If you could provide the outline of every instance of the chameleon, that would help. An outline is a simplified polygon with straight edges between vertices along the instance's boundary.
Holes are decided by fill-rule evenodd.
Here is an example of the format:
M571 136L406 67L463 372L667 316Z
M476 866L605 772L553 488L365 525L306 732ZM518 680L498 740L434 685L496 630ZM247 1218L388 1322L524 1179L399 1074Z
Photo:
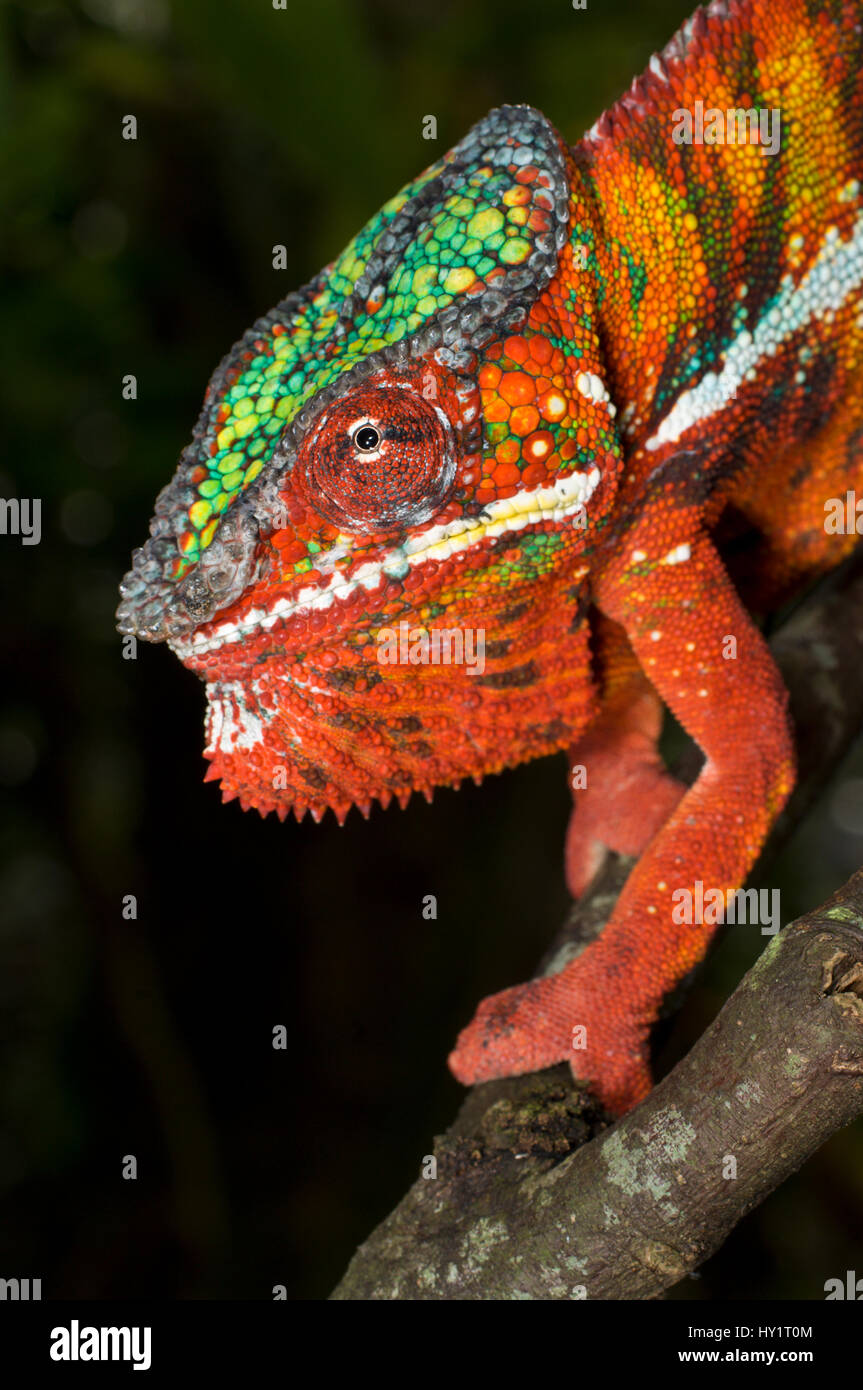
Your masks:
M861 0L716 0L691 18L578 144L569 146L543 113L527 105L500 106L388 202L318 276L256 321L214 371L195 430L120 589L119 632L168 645L206 684L206 779L220 782L223 798L282 818L361 812L564 751L577 786L564 856L569 889L580 896L610 850L639 856L603 932L561 970L486 998L456 1042L449 1067L465 1085L567 1062L612 1114L624 1114L651 1090L650 1031L667 997L704 957L717 924L676 921L674 891L700 883L730 892L743 883L795 782L795 751L784 686L762 634L762 619L845 558L858 537L824 525L827 501L863 485L863 124ZM438 630L484 636L484 665L380 659L384 634L428 635ZM689 788L670 776L657 746L666 710L702 751L702 770Z

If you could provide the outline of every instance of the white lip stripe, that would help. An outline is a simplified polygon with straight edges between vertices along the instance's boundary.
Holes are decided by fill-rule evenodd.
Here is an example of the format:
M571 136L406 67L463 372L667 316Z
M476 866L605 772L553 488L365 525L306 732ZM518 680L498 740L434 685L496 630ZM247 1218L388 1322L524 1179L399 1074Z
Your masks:
M333 584L325 590L311 585L292 598L278 600L271 609L253 609L236 622L223 623L207 636L193 636L191 641L169 643L180 659L214 650L254 630L270 628L279 621L301 611L309 612L329 608L336 597L344 598L361 586L371 592L386 578L403 578L411 569L431 559L442 560L487 538L508 533L542 521L563 521L586 505L601 481L601 471L595 466L587 474L575 473L558 480L551 486L518 493L513 497L488 503L482 517L455 520L444 525L432 527L376 561L361 565L350 578ZM327 555L344 553L344 544L316 558L316 565L326 565Z
M683 393L644 446L652 452L669 442L676 442L693 426L722 410L751 371L767 356L772 356L779 344L815 318L839 309L854 289L863 284L863 214L859 214L849 241L842 241L836 228L829 229L818 258L797 287L789 274L783 278L777 300L752 331L744 330L726 350L724 366L720 373L709 372L691 389Z

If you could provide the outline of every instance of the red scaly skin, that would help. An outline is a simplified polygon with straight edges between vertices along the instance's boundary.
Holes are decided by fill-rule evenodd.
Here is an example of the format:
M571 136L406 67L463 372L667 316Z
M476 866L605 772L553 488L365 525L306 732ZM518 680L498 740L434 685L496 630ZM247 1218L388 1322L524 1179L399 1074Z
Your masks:
M591 560L590 597L603 616L619 624L642 674L633 679L628 713L624 679L607 685L601 714L572 758L598 775L604 809L582 825L579 807L570 837L569 870L572 889L581 889L601 847L640 848L631 823L642 813L648 842L602 935L561 973L486 999L460 1038L450 1064L461 1080L474 1081L549 1065L568 1056L576 1076L589 1078L610 1110L623 1113L649 1092L648 1032L669 992L702 958L716 926L673 922L671 893L697 882L728 892L742 883L794 782L794 754L782 683L762 638L730 582L709 532L730 505L763 536L753 598L774 603L843 559L858 537L825 532L825 503L863 482L860 290L863 265L860 212L861 135L860 6L812 17L803 6L724 6L697 17L685 48L673 44L659 70L637 85L581 148L579 164L600 214L597 257L603 282L614 287L601 311L609 391L620 406L626 457L612 537ZM719 107L766 103L781 110L786 132L776 168L755 147L662 147L675 111L698 101ZM705 768L683 798L650 756L658 725L645 701L643 675L705 753ZM615 825L616 805L636 787L635 814ZM580 1026L587 1041L585 1050L571 1050ZM716 225L723 202L736 210Z
M560 749L587 772L566 844L569 887L582 893L608 848L642 854L603 933L561 972L484 1000L449 1061L465 1084L567 1061L612 1112L623 1113L649 1091L648 1034L666 997L702 958L716 927L674 921L673 895L698 883L726 892L741 886L794 783L794 754L783 687L763 639L723 566L720 539L732 518L759 537L744 595L762 613L841 561L858 538L825 528L825 504L863 483L863 104L861 0L840 0L817 11L803 0L720 0L696 15L625 98L572 150L540 114L520 106L495 110L444 158L400 193L312 283L256 323L214 374L195 434L124 585L119 628L169 644L207 682L209 775L244 806L299 817L400 800ZM485 669L382 659L387 637L402 624L418 635L441 629L485 637ZM656 745L665 704L706 756L698 781L685 792L664 770ZM747 140L687 141L685 114L741 109Z

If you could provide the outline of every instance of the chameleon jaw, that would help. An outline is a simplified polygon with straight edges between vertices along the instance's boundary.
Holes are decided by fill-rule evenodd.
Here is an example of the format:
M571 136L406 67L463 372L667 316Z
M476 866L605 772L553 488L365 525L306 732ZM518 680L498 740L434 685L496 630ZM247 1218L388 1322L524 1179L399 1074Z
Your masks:
M341 615L332 615L323 626L306 623L304 638L260 631L200 664L207 695L207 779L220 781L224 800L238 798L243 809L301 817L309 810L317 820L330 808L341 822L353 805L366 815L373 800L406 802L414 790L429 797L436 786L452 786L572 745L594 714L595 694L588 678L592 661L582 585L587 566L563 566L545 575L534 603L523 602L523 591L501 586L466 603L458 617L464 633L481 633L487 659L477 671L458 659L453 664L382 654L367 628L364 642L357 643L357 625L345 608L351 640L340 638ZM495 636L486 646L485 631Z

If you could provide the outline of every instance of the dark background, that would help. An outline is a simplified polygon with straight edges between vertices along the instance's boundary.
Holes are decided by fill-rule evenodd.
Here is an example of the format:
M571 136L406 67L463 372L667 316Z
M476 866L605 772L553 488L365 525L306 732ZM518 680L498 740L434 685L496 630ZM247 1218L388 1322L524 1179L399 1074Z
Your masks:
M528 977L566 908L560 858L568 805L562 758L549 759L407 808L300 827L243 813L203 782L203 690L165 648L139 647L137 661L123 661L113 622L117 583L188 438L212 367L252 320L328 262L387 198L501 101L535 103L574 141L686 17L687 0L646 5L509 0L331 0L274 11L269 0L48 0L3 8L0 71L0 259L2 279L0 496L41 496L44 534L38 548L1 536L0 847L0 1276L42 1277L44 1297L267 1298L282 1283L292 1299L325 1297L357 1244L400 1198L462 1094L444 1066L452 1041L482 995ZM676 1293L686 1298L822 1298L825 1279L863 1270L863 1125L842 1133L739 1228L724 1250ZM769 878L782 887L784 920L819 902L863 860L863 757L857 756ZM699 1035L764 943L756 929L737 927L710 960L660 1057L664 1069ZM288 271L271 270L273 244L288 245ZM423 115L438 116L438 142L421 140ZM137 375L138 401L121 400L123 374ZM437 895L438 921L422 920L422 897ZM289 1050L273 1051L272 1027L287 1026ZM126 114L138 117L137 142L120 138ZM122 895L137 896L138 920L123 920ZM121 1179L125 1154L137 1156L138 1180Z

